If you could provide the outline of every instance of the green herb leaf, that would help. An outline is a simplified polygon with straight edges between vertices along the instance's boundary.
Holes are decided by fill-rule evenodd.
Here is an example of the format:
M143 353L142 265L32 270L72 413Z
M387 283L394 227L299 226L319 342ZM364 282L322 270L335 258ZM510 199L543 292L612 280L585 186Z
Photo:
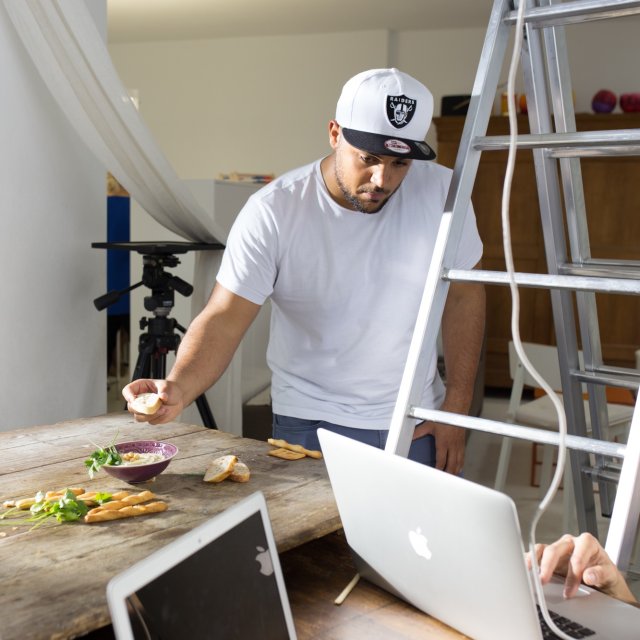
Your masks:
M91 453L89 458L84 461L84 463L87 468L89 477L92 479L97 471L104 465L110 465L117 466L122 464L122 458L116 449L114 444L117 434L116 434L110 444L105 447L98 447L95 451Z
M32 525L31 529L38 527L52 518L60 522L71 522L79 520L88 512L88 508L85 502L77 499L76 495L69 489L66 489L63 495L59 498L52 500L47 500L43 492L36 493L36 502L29 508L30 516L6 521L1 524L25 525L28 524ZM101 494L104 496L110 494ZM8 512L2 516L8 515Z

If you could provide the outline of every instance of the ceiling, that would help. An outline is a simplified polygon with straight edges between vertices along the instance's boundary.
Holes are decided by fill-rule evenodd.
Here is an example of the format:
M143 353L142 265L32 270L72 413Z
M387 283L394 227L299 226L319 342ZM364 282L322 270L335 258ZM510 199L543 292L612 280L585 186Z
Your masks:
M343 32L380 29L405 30L444 29L487 26L492 0L226 0L107 0L108 16L108 39L111 43L170 40Z

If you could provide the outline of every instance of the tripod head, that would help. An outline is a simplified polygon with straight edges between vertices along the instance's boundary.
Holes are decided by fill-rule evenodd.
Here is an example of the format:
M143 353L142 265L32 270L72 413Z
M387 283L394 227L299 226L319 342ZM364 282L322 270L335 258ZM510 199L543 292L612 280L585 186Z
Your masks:
M143 254L143 273L141 281L123 290L113 290L93 300L97 310L102 310L118 301L123 295L140 286L144 285L151 289L151 295L144 298L144 308L156 315L167 316L174 305L174 290L187 297L193 293L193 287L181 278L164 271L165 267L170 268L176 267L181 261L173 254L184 253L191 250L216 249L223 249L224 245L218 244L178 242L170 243L140 242L117 242L115 243L92 243L92 248L99 248L134 251Z
M146 310L158 315L167 315L174 304L175 296L174 292L177 291L185 297L191 296L194 287L179 277L166 272L165 267L171 268L177 266L181 261L173 255L166 255L143 255L143 267L142 284L151 289L152 295L144 297L144 306Z

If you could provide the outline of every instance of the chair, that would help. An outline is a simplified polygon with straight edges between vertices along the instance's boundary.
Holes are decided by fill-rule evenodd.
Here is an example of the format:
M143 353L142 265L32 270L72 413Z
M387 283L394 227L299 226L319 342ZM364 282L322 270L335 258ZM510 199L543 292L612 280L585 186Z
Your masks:
M514 343L509 341L509 366L512 385L506 422L543 429L558 431L558 421L553 401L545 394L531 401L521 402L525 386L539 390L539 385L518 359ZM522 343L527 356L535 368L548 383L551 388L560 394L562 388L561 384L557 350L555 346L530 343ZM607 440L617 437L626 438L633 414L633 406L609 403L607 407L609 420L608 433L602 435ZM503 437L494 486L498 491L504 491L512 447L512 438ZM570 461L567 457L564 479L564 489L563 530L568 532L570 519L574 510L570 466ZM540 476L540 496L544 496L551 481L555 446L545 445ZM585 398L586 429L589 434L591 430L588 402ZM579 358L582 365L582 355L580 351Z

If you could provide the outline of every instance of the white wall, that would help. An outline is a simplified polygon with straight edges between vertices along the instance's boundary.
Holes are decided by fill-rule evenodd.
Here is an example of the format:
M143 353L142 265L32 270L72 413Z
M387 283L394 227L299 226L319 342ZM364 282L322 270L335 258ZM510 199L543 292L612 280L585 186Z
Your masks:
M106 282L104 255L90 247L92 241L104 239L106 228L105 171L93 158L52 99L16 34L2 4L0 4L0 75L3 84L0 126L0 173L2 177L0 193L0 262L2 305L0 316L1 355L0 360L0 430L101 414L105 412L106 366L106 317L95 310L91 300L105 291ZM90 6L102 31L106 36L106 0L91 0Z
M346 79L362 69L395 65L423 81L434 93L437 116L442 95L470 93L485 34L485 28L456 30L387 32L380 31L297 36L242 38L110 45L111 56L126 86L139 90L142 114L181 178L215 178L219 172L239 171L280 173L319 157L328 151L326 123L333 115L339 90ZM609 88L618 93L640 89L640 79L637 69L637 35L640 24L638 18L569 26L567 35L577 111L590 111L591 98L598 89Z
M184 178L213 179L221 172L280 173L325 154L328 149L327 123L334 113L338 89L350 76L367 67L386 66L388 57L387 32L366 32L361 34L328 34L309 36L222 39L155 43L110 45L111 55L125 85L139 91L140 112L180 176Z

